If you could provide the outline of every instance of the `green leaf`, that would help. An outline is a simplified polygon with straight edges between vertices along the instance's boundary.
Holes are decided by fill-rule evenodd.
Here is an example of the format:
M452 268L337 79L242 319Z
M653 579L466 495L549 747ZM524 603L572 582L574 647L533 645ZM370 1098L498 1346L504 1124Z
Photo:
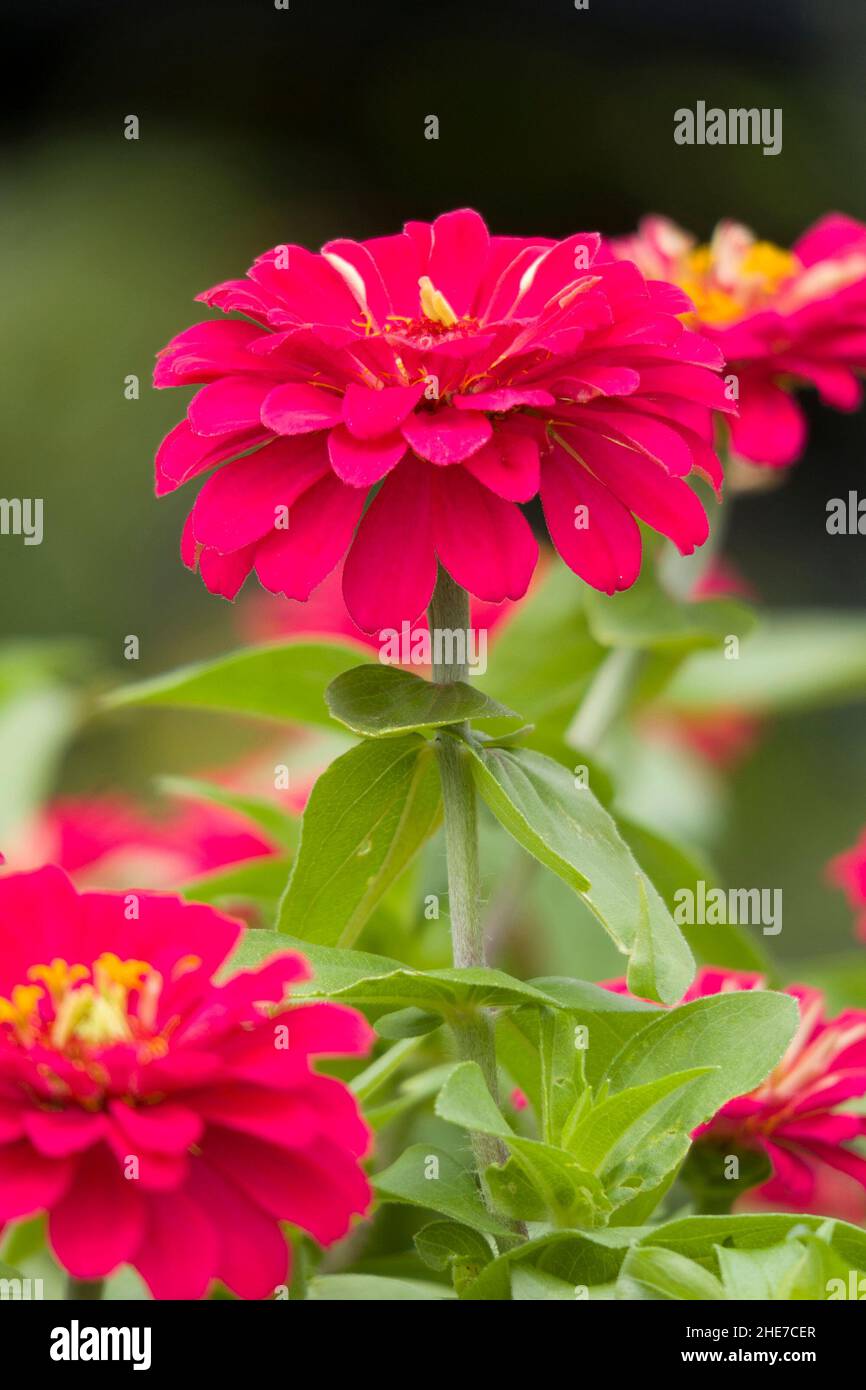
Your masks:
M392 666L368 664L346 671L330 684L326 692L326 700L332 716L357 734L373 738L391 737L408 732L430 731L469 720L483 724L487 732L494 734L513 732L525 724L523 718L465 682L437 684Z
M342 672L362 661L372 659L363 647L340 643L290 642L243 649L218 659L187 666L161 676L124 686L104 697L104 707L113 709L130 705L160 705L207 709L289 723L311 724L334 728L324 700L324 689Z
M439 1221L427 1225L415 1235L414 1242L420 1258L429 1267L439 1272L450 1272L455 1289L458 1294L472 1283L496 1253L487 1239L479 1232L453 1222Z
M188 901L204 903L231 914L244 912L249 906L256 910L266 928L274 927L279 902L291 869L291 861L277 856L259 856L210 873L183 885L180 891ZM285 940L278 937L278 944L273 950L285 949Z
M278 928L302 940L330 945L351 945L388 887L396 880L439 823L441 796L434 750L416 734L379 742L365 741L336 760L316 781L304 814L300 846L280 910Z
M628 590L612 595L603 594L588 586L584 586L584 599L590 630L597 641L607 647L659 648L680 651L702 646L721 646L725 637L731 634L742 636L752 627L754 619L751 610L739 601L725 598L714 598L698 601L681 601L666 592L661 586L652 565L644 565L638 579Z
M567 1125L562 1136L562 1145L575 1155L589 1170L600 1173L616 1162L622 1150L640 1142L634 1132L649 1119L660 1102L681 1090L698 1078L706 1075L711 1069L705 1067L689 1069L660 1078L656 1081L626 1089L604 1099L585 1111L580 1112L574 1125Z
M381 1015L376 1022L376 1031L380 1037L391 1040L399 1040L427 1035L442 1025L442 1018L439 1014L412 1007Z
M210 782L173 776L159 779L158 788L168 796L196 802L204 801L233 811L260 828L273 844L287 850L294 850L298 842L300 830L300 816L289 814L278 805L263 798L242 795Z
M448 968L428 971L414 970L394 960L369 953L309 944L302 939L279 935L284 947L291 945L301 949L313 967L314 979L295 987L296 994L334 998L357 1005L381 1007L396 1010L419 1009L447 1017L473 1009L527 1005L556 1006L556 1000L534 987L495 969L486 967Z
M2 786L0 790L0 833L4 845L38 809L49 793L64 750L82 717L82 704L80 698L63 688L46 686L23 690L8 697L0 710L0 766L2 770Z
M668 1098L655 1110L653 1127L609 1174L609 1181L630 1182L638 1174L643 1190L652 1189L681 1162L689 1148L691 1131L715 1114L728 1100L753 1090L780 1059L796 1028L799 1017L796 1001L789 996L756 989L709 996L675 1008L654 1019L623 1048L608 1069L607 1080L614 1094L631 1087L646 1085L692 1067L714 1068Z
M719 1279L694 1261L671 1250L644 1245L635 1247L626 1254L616 1288L616 1298L635 1300L725 1300L727 1295Z
M676 845L635 822L617 814L617 826L671 912L677 905L676 894L686 888L697 891L696 884L702 880L708 888L716 886L716 876L693 849ZM683 935L699 963L767 973L771 968L768 957L760 944L753 941L742 927L728 924L712 926L699 924L681 926Z
M314 1301L432 1301L455 1298L455 1293L445 1285L427 1281L398 1279L366 1274L317 1275L309 1281L307 1299Z
M547 1273L533 1268L516 1265L511 1274L511 1292L513 1301L545 1301L549 1300L574 1301L576 1296L574 1286Z
M472 1301L510 1299L514 1269L530 1268L571 1285L573 1298L578 1288L610 1284L616 1278L626 1251L644 1232L645 1228L634 1229L620 1227L589 1231L555 1231L532 1239L504 1252L488 1265L471 1287L464 1292L463 1297Z
M724 707L756 712L782 712L841 703L866 697L866 618L853 612L803 612L764 616L746 641L742 642L737 660L726 660L722 651L694 655L680 668L664 692L665 705L695 710Z
M472 770L482 798L515 839L562 878L581 896L622 952L629 957L629 987L635 995L672 1002L681 997L693 977L693 962L686 944L657 891L642 872L616 828L616 824L587 787L577 787L567 768L532 750L486 749L471 745Z
M562 1149L514 1134L491 1097L479 1065L466 1061L453 1069L435 1104L438 1117L466 1129L502 1138L510 1151L509 1163L498 1170L495 1166L486 1169L485 1178L499 1193L507 1182L509 1165L518 1167L543 1203L556 1225L602 1225L611 1209L599 1180Z
M742 1249L759 1249L778 1244L794 1232L822 1232L825 1240L839 1256L855 1269L866 1269L866 1231L847 1222L797 1213L793 1214L759 1214L692 1216L670 1221L652 1229L652 1243L672 1249L698 1260L704 1260L713 1255L716 1246L724 1245Z
M439 1148L423 1144L416 1144L405 1150L391 1166L373 1177L372 1184L382 1200L402 1203L436 1212L452 1220L481 1232L498 1236L510 1236L510 1230L487 1210L473 1173Z

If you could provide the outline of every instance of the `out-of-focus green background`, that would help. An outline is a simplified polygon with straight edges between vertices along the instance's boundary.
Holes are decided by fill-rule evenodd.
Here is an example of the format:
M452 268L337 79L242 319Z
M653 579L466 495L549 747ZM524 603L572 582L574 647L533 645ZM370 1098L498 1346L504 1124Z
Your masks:
M184 407L179 393L154 394L149 385L154 351L203 314L194 293L243 271L255 254L276 242L376 235L467 202L479 208L496 232L627 231L648 210L664 211L704 235L720 216L736 216L783 245L830 208L866 219L866 128L862 119L866 10L860 0L696 5L692 0L593 0L584 12L567 0L496 0L496 4L354 4L293 0L285 11L271 3L63 2L2 4L7 74L0 151L0 313L4 323L2 495L45 498L45 540L38 548L0 536L3 637L83 638L109 681L131 673L122 653L127 634L140 637L139 676L237 644L237 611L206 593L176 558L179 533L191 496L153 499L152 451ZM785 931L774 947L789 958L844 948L850 940L851 913L823 879L825 860L850 844L866 818L866 734L861 707L779 720L733 779L728 817L715 853L728 883L784 887ZM826 535L825 501L864 485L865 416L838 416L811 405L809 454L777 490L737 502L730 551L767 606L862 606L866 597L865 538ZM90 724L64 761L60 785L73 790L144 784L153 772L207 766L213 759L213 723L157 713ZM784 151L773 159L750 147L683 148L673 144L673 111L702 99L710 105L782 107ZM133 113L141 121L138 141L124 139L124 118ZM123 396L128 374L141 378L140 400ZM425 117L439 117L439 141L424 139Z

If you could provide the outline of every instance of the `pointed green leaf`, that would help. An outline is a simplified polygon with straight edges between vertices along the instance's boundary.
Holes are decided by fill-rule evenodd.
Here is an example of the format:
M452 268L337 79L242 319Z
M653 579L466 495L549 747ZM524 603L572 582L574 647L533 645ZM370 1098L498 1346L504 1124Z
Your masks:
M331 764L314 785L303 819L300 844L278 919L278 929L301 940L332 945L352 945L382 895L397 878L437 826L442 804L434 749L416 734L380 742L364 741Z
M629 986L634 994L671 1003L681 997L693 977L693 962L688 947L658 893L642 872L609 815L587 787L577 787L568 769L532 749L488 749L471 745L472 770L482 798L513 837L565 881L582 897L623 953L629 956Z
M471 721L482 723L489 734L504 734L519 729L525 722L523 718L465 682L437 684L392 666L369 664L353 668L337 677L327 688L326 699L332 716L358 734L373 738L393 737L402 733L429 731L448 725Z
M511 1235L510 1229L487 1210L473 1173L440 1149L426 1144L416 1144L407 1149L390 1167L375 1175L372 1180L376 1192L383 1200L397 1202L433 1211L478 1231L497 1236Z
M121 687L104 698L107 709L139 704L174 706L213 710L278 721L334 727L324 700L325 689L340 673L371 657L363 647L342 643L290 642L247 648L214 660L190 665L158 677Z

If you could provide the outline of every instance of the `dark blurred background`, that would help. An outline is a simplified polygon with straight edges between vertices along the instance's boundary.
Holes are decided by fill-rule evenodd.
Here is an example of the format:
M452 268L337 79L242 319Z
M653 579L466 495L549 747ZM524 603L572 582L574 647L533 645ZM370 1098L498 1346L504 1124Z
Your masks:
M192 301L198 290L242 272L256 253L277 242L375 235L469 202L500 232L563 234L585 228L624 233L648 210L665 212L704 237L722 215L745 220L765 238L787 244L827 209L866 218L864 91L866 8L860 0L734 0L717 7L688 0L594 0L580 12L570 0L345 5L319 0L188 3L3 0L4 82L0 158L0 312L4 321L2 495L45 498L45 540L38 548L0 537L3 636L89 638L104 666L129 675L122 653L126 634L141 638L137 676L237 644L236 612L206 592L176 559L181 522L191 498L153 499L151 454L183 409L180 395L150 390L153 354L171 335L205 314ZM778 948L794 956L846 943L851 915L821 879L824 860L850 843L866 816L863 712L852 709L781 721L735 778L729 823L716 852L730 882L786 885L786 930ZM810 453L778 490L737 501L729 549L768 606L862 606L866 597L863 537L827 537L825 501L862 485L866 415L839 416L810 404ZM62 774L72 787L141 776L202 757L202 722L172 740L153 732L166 724L138 717L86 735ZM679 148L673 142L673 112L702 98L710 105L783 108L783 151L775 158L754 147ZM140 400L124 399L124 379L140 377ZM424 139L425 116L439 117L439 140ZM140 139L124 139L126 116L139 117Z

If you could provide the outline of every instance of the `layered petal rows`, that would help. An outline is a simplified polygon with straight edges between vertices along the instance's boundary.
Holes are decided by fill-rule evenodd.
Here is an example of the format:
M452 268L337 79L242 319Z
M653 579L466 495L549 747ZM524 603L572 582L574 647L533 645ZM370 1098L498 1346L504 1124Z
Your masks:
M213 977L239 941L241 926L210 908L155 894L78 893L61 870L51 867L0 879L0 1225L46 1210L50 1245L60 1264L78 1280L102 1279L123 1263L134 1265L156 1298L200 1298L217 1278L242 1299L265 1298L289 1278L289 1256L280 1221L292 1222L325 1246L345 1236L354 1217L367 1211L372 1196L360 1162L371 1138L347 1086L311 1068L316 1056L365 1053L373 1034L358 1012L332 1003L284 1004L287 987L310 974L302 956L286 953L217 985Z
M794 389L805 384L816 388L823 403L843 411L855 410L863 400L859 375L866 370L866 225L834 212L810 227L788 251L757 239L749 229L731 221L720 222L708 246L698 246L695 239L664 217L652 216L643 219L636 234L614 242L615 253L640 266L644 273L675 281L691 298L696 309L688 320L720 348L738 382L738 414L729 422L734 453L753 463L784 468L797 460L806 446L806 421Z
M208 472L183 531L182 555L211 591L232 599L253 569L266 589L304 601L346 555L342 592L353 620L368 633L417 619L431 597L439 563L479 600L497 603L523 596L539 552L521 505L539 495L551 537L567 564L591 585L610 593L632 585L641 568L641 520L690 552L707 537L707 517L685 477L697 469L719 487L722 473L712 447L713 411L733 411L720 376L722 353L679 318L693 306L681 291L613 258L594 233L564 239L491 237L479 214L462 209L368 242L333 241L317 255L297 245L278 246L257 259L244 279L226 282L200 296L206 305L241 317L204 321L181 333L158 355L156 386L199 385L186 416L161 443L156 462L156 491L162 495Z

